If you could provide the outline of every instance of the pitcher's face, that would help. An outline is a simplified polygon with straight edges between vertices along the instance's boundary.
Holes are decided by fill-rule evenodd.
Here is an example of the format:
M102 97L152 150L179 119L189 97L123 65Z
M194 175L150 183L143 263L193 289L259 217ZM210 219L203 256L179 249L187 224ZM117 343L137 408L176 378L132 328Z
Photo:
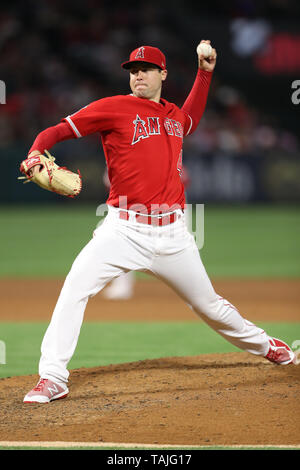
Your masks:
M167 71L146 63L139 63L131 65L133 66L130 69L130 87L134 96L141 98L145 98L151 100L159 102L161 94L162 82L166 79L167 75Z

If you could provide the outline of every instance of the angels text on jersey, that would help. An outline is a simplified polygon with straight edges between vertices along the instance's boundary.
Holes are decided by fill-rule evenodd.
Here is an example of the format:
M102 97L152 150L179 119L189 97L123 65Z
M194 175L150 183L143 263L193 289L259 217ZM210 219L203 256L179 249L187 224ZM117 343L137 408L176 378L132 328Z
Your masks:
M148 117L145 119L143 119L137 114L135 119L133 120L134 128L133 133L133 137L131 145L134 145L142 139L149 138L150 136L159 135L161 134L161 123L159 117ZM183 137L183 128L181 123L173 119L167 118L163 118L163 127L168 135L178 137L182 139Z

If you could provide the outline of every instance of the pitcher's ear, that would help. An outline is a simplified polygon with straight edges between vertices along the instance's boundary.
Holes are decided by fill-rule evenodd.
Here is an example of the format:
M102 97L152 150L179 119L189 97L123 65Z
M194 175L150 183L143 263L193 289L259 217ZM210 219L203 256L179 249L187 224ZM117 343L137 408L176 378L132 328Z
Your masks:
M161 73L162 79L163 81L166 80L167 76L168 73L166 69L164 70L162 70Z

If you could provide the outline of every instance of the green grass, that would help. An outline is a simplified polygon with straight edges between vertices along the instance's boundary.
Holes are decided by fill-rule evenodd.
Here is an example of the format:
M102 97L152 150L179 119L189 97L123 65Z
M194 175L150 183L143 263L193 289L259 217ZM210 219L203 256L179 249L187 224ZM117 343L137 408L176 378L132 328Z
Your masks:
M239 350L226 341L203 322L150 323L144 322L105 322L101 323L87 322L83 324L75 353L69 364L69 370L83 367L104 366L110 364L115 364L139 361L139 360L178 356L191 356L207 353L215 353L238 352ZM6 343L6 364L0 364L0 377L36 374L40 355L40 347L43 335L47 327L47 323L11 323L1 322L0 327L0 339ZM300 323L258 323L270 335L281 338L291 344L295 340L300 339Z
M2 207L0 211L1 225L0 244L0 256L1 262L0 277L51 277L64 276L68 272L75 257L92 236L93 231L100 219L95 216L96 207L74 206L56 206L39 205L27 207L20 206Z
M217 277L238 277L261 278L300 277L300 211L297 207L251 206L228 208L212 208L208 205L205 209L205 241L201 254L210 276Z
M259 278L300 277L300 212L297 207L281 206L244 206L220 207L207 204L205 208L205 240L201 255L210 277L246 277ZM73 201L59 205L4 206L0 207L1 228L0 233L0 277L64 277L69 270L75 257L92 236L93 231L100 220L96 215L97 204L91 205L81 205Z

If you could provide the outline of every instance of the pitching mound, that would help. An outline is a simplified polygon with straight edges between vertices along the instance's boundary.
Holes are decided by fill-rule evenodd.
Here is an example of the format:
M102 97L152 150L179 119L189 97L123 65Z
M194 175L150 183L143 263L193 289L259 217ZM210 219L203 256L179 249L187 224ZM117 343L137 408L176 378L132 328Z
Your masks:
M0 379L1 420L0 425L0 441L47 441L136 443L172 445L297 445L300 441L300 404L299 399L300 367L295 365L283 366L273 365L262 358L242 353L203 355L195 357L174 357L71 371L68 398L45 405L23 404L23 397L39 378L35 375Z

